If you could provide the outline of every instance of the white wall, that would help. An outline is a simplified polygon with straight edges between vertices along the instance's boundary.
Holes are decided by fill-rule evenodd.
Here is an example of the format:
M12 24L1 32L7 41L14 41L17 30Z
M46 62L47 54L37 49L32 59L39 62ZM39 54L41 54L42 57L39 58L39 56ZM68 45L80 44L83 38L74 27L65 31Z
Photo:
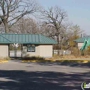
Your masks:
M51 45L40 45L40 56L43 57L52 57L53 51L53 46Z
M23 56L27 56L27 55L31 56L35 56L46 57L52 57L53 51L53 46L51 45L39 45L35 47L35 52L27 52L27 46L23 46Z
M0 45L0 57L8 57L8 45Z
M78 43L78 47L80 50L83 45L83 43Z

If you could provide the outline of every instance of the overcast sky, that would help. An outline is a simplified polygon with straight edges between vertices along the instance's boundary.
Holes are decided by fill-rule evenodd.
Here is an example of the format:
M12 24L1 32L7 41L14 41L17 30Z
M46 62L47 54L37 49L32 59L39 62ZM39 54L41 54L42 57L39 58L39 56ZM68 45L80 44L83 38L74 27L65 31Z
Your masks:
M46 8L53 6L57 6L56 5L65 10L66 12L67 10L68 17L70 22L74 22L72 23L77 24L81 27L81 29L85 31L86 34L90 35L90 0L38 0L41 5Z

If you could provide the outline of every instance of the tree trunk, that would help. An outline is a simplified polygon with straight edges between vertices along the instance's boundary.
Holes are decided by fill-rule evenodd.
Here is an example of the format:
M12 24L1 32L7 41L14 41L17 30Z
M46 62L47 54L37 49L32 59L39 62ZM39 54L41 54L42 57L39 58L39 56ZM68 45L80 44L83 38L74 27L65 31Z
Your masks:
M58 47L58 55L60 55L60 43L59 36L58 34L57 39L58 45L57 43Z
M8 22L6 21L2 22L4 23L5 29L5 33L9 33L9 29Z
M63 56L63 52L62 45L62 39L61 37L60 44L61 56Z

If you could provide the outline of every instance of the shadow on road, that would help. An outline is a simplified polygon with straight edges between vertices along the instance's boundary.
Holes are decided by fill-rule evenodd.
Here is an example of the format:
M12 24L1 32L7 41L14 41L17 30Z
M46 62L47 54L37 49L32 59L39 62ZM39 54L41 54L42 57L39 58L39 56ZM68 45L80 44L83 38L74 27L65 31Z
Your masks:
M62 62L56 61L58 62L37 62L37 64L42 65L46 66L44 65L48 66L47 65L49 66L58 65L66 66L75 67L83 67L81 68L85 67L83 68L89 68L90 67L90 63L83 63L71 62Z
M56 72L34 72L18 71L19 70L13 71L15 70L10 71L0 70L0 90L81 90L81 87L80 86L82 82L86 81L90 81L90 72L86 73L76 74L71 74Z
M79 63L75 61L77 60L73 60L69 61L71 60L67 61L69 60L63 60L65 61L61 62L58 60L54 62L51 61L53 60L45 60L45 58L39 57L31 57L27 58L29 57L22 58L18 57L14 58L16 57L10 59L13 60L15 62L21 62L22 64L22 60L24 60L29 61L27 60L31 61L29 60L34 61L32 60L36 61L35 60L37 61L33 63L35 63L41 65L47 66L48 64L48 66L59 65L63 65L73 67L82 67L89 68L90 66L90 62L86 63ZM27 62L29 64L33 62L28 62Z

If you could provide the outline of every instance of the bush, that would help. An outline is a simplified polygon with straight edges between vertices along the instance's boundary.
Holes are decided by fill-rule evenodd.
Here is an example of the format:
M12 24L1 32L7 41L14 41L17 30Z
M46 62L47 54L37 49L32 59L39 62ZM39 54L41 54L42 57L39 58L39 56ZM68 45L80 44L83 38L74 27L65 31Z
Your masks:
M85 55L90 55L90 46L88 46L87 49L83 50L81 53L84 57L84 55L87 56Z
M72 50L72 54L77 57L78 56L82 55L81 54L80 51L77 47L73 47Z
M10 58L8 57L3 58L6 60L10 60Z
M0 60L10 60L10 58L8 57L0 57Z
M45 60L45 58L37 56L38 57L33 56L31 57L24 57L21 59L26 60Z

